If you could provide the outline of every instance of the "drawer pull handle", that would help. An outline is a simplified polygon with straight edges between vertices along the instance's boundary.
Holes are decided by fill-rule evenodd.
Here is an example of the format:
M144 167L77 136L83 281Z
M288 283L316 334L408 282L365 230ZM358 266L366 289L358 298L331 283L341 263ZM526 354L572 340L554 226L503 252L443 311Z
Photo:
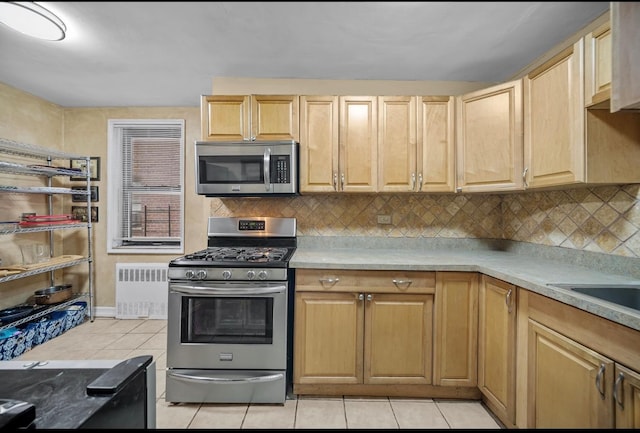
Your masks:
M319 281L323 288L327 288L332 287L339 281L339 278L321 278L323 279L319 279Z
M403 280L393 279L392 281L397 288L402 289L406 289L412 284L412 280Z

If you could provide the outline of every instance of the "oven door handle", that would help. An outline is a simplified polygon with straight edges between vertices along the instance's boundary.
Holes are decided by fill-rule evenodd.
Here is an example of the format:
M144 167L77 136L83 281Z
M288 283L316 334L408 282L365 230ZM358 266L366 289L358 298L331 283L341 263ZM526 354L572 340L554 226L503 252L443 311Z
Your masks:
M260 383L261 382L271 382L281 380L284 378L284 374L280 373L276 374L262 376L243 378L234 378L214 377L196 376L179 373L169 372L168 375L180 380L192 382L213 382L223 384L236 384L240 382Z
M234 296L245 295L259 295L278 294L286 292L286 285L281 285L267 288L253 287L238 287L232 290L225 288L204 287L198 286L176 285L170 285L170 292L174 293L198 295L201 296L205 296L209 295L211 296L230 295Z

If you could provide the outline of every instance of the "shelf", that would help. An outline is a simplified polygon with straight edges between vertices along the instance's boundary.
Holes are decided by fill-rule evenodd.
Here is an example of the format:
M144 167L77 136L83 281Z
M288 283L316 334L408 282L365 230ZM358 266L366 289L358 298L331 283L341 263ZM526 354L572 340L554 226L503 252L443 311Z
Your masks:
M30 315L21 319L0 326L0 330L8 329L9 328L18 326L22 324L27 323L45 316L53 311L60 310L68 306L72 305L80 299L88 297L90 295L87 293L74 294L71 299L61 303L53 305L42 305L43 308L36 313ZM17 307L32 304L21 304L14 307Z
M54 271L86 263L88 267L87 275L88 281L88 291L58 305L45 306L35 314L6 326L0 327L0 329L28 322L71 304L80 297L86 297L90 321L94 320L93 304L94 300L92 245L92 223L74 220L69 216L65 218L54 218L53 211L53 195L72 195L86 198L83 202L88 209L91 203L91 179L88 172L83 170L68 168L72 160L85 160L89 166L91 157L56 150L0 138L0 154L14 156L0 162L0 173L45 177L36 183L46 183L46 186L34 186L20 182L14 183L11 176L3 176L4 185L0 185L0 193L19 194L48 194L48 214L22 223L13 220L0 222L0 234L17 234L37 232L52 232L56 230L84 228L87 230L87 256L77 255L65 255L53 257L46 262L22 266L16 265L0 266L0 283L6 282L49 272L52 285L55 277ZM85 188L71 187L52 187L52 178L56 176L62 176L76 180L86 181ZM49 247L53 249L54 235L49 233ZM55 160L62 160L58 163L51 163ZM39 160L45 160L42 164Z
M86 176L86 172L75 170L68 168L50 166L40 165L34 165L30 166L8 162L0 161L0 172L25 175L42 176L47 176L51 177L56 176L68 176L79 177Z
M0 192L17 193L33 193L60 194L77 194L90 195L85 191L81 192L77 189L70 188L52 187L24 187L10 186L0 185Z
M64 229L87 228L87 223L80 222L71 224L65 224L45 225L34 227L22 227L18 226L19 222L15 222L15 227L7 229L1 228L0 229L0 235L5 234L12 234L29 233L47 231L51 231ZM0 227L3 225L0 223Z
M87 156L57 151L30 144L22 143L2 138L0 138L0 153L5 153L27 157L45 159L43 160L52 159L87 159Z
M89 258L83 258L80 256L71 256L75 258L64 260L54 260L55 258L47 262L37 264L38 267L34 267L30 269L23 270L17 269L13 270L4 268L5 272L11 272L20 271L17 273L13 273L0 277L0 283L18 279L35 275L42 273L49 272L68 267L75 266L75 265L88 262ZM37 265L28 265L32 267Z

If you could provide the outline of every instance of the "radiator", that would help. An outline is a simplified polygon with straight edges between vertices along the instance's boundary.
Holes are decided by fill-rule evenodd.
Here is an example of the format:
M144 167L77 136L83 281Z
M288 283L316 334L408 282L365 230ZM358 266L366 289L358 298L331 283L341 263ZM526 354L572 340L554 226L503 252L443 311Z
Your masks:
M140 318L167 319L168 282L167 278L168 264L164 263L124 263L116 265L116 319L136 319Z

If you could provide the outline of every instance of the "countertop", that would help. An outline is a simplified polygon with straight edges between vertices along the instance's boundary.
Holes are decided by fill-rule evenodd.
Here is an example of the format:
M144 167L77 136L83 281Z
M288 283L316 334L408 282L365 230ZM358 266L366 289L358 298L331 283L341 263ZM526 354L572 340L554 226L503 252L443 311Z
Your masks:
M640 311L604 301L566 289L552 286L555 284L640 284L640 260L603 254L587 253L566 248L548 247L497 240L431 240L336 237L326 237L298 237L298 246L289 263L290 268L431 271L453 271L476 272L488 275L640 331Z
M34 361L3 361L0 365L0 379L3 383L0 397L27 402L35 405L35 429L73 429L86 427L91 416L96 415L103 407L114 405L115 398L122 399L114 390L118 390L133 377L143 373L153 360L149 354L122 361L108 360L55 361L38 362ZM139 396L133 395L132 399L138 400ZM120 404L131 404L129 400ZM139 390L143 396L145 389Z

